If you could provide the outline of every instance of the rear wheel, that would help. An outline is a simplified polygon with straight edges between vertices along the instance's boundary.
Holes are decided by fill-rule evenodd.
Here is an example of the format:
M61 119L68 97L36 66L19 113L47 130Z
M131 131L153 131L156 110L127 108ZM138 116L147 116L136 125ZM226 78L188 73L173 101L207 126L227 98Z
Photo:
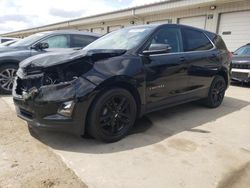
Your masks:
M18 67L17 65L10 64L8 65L4 65L0 67L0 93L3 94L11 94L12 92L13 85L16 74Z
M226 89L226 84L225 79L221 76L217 75L214 79L210 87L209 93L207 98L205 99L205 103L208 107L213 108L215 108L221 105L222 101L223 101Z
M136 117L137 106L134 97L130 93L130 92L124 89L120 88L114 88L105 92L96 99L92 105L90 111L88 121L88 133L95 138L102 141L107 142L114 142L119 140L126 136L131 128L134 124Z

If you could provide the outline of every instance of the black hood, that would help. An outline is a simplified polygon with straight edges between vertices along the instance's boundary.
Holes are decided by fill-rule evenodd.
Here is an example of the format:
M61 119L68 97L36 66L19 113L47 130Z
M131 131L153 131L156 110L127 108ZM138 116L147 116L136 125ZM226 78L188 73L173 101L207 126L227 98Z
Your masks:
M238 63L247 64L245 63L249 64L248 63L250 64L250 56L242 56L234 55L232 61L232 63Z
M35 68L45 68L54 66L70 62L74 60L86 57L90 57L92 59L92 63L99 60L117 56L124 54L127 50L105 50L102 49L98 50L82 50L75 52L69 51L71 52L63 52L65 53L59 52L43 54L31 57L27 59L20 63L19 67L24 69Z

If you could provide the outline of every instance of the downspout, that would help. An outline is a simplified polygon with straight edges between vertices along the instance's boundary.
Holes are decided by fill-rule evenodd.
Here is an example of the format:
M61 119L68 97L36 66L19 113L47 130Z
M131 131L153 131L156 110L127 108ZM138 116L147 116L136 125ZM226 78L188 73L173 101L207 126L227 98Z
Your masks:
M132 14L133 18L138 19L136 20L141 20L143 23L144 25L144 19L143 19L135 14L135 8L132 9Z

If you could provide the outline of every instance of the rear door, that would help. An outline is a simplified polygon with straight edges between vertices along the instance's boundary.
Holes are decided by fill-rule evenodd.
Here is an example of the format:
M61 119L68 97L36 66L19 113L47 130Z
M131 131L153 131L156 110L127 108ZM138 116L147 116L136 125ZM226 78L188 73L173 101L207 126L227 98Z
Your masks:
M187 56L186 57L188 61L188 69L187 73L189 78L189 90L194 93L193 97L200 97L206 94L207 89L210 85L214 74L218 70L220 63L220 56L219 51L215 48L210 40L203 31L190 28L186 27L182 27L183 48Z
M179 100L183 100L185 97L185 95L181 95L187 91L188 78L187 71L187 63L185 60L185 56L183 52L181 37L181 31L179 27L175 26L164 26L155 33L151 39L148 46L155 44L168 44L173 49L168 53L156 54L143 57L146 71L146 96L147 106L148 110L168 104L173 103Z

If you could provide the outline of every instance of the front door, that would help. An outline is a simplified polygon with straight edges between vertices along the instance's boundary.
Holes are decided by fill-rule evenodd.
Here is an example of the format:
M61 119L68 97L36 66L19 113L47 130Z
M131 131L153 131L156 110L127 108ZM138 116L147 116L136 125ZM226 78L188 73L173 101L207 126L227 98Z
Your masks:
M185 100L185 95L183 95L187 90L188 79L187 70L187 63L186 59L185 54L182 53L183 49L182 44L181 32L179 28L175 26L164 26L158 30L152 38L146 50L150 48L151 45L158 44L165 44L170 45L171 49L168 53L154 54L148 56L144 55L143 59L146 71L146 99L148 111L157 107L164 106L167 104L173 103L179 100Z
M53 35L55 36L50 36L47 38L40 41L38 42L44 43L48 43L49 47L48 49L41 50L37 49L39 50L32 49L31 54L33 56L35 55L44 53L49 52L53 52L60 51L64 49L69 49L70 47L70 39L69 35Z

